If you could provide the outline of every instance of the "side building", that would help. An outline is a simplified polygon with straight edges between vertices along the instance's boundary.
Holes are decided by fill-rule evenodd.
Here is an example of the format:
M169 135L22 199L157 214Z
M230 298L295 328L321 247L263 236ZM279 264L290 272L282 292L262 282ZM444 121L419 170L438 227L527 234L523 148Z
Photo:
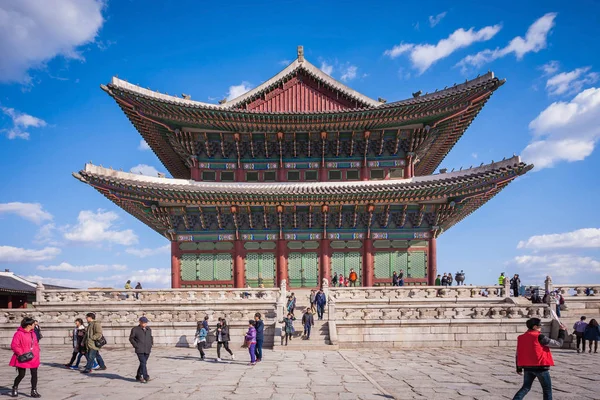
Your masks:
M388 284L394 271L404 270L407 284L420 285L433 284L436 276L436 237L487 202L514 179L532 168L517 157L461 171L433 174L496 89L505 83L490 73L450 88L392 103L369 98L340 83L305 60L300 46L297 59L268 81L237 98L215 105L158 93L115 78L102 88L115 100L173 177L147 177L88 164L73 176L95 188L106 197L172 242L172 287L214 287L275 286L285 278L291 287L316 287L336 273L347 277L353 268L364 286Z

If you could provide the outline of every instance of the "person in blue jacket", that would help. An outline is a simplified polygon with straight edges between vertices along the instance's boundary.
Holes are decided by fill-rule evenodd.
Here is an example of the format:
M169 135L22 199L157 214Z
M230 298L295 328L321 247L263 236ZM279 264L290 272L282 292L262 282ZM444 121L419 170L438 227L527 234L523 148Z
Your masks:
M260 362L262 359L262 350L264 339L264 323L261 318L261 314L257 312L254 317L255 321L256 337L256 343L255 350L256 362Z
M317 310L318 320L322 320L326 303L326 296L323 291L324 290L320 289L316 296L315 301L317 305Z

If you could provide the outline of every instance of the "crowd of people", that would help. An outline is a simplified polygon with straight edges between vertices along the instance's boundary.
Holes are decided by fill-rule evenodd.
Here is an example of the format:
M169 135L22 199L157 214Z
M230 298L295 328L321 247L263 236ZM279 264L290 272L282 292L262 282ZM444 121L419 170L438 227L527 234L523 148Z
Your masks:
M347 278L342 275L344 274L339 274L335 271L333 278L332 276L331 283L332 287L356 287L358 280L358 275L355 270L351 268Z

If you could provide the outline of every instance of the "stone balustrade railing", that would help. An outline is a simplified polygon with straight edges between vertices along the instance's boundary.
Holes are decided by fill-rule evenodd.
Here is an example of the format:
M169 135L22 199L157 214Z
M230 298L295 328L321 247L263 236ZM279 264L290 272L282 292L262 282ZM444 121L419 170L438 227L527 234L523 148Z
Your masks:
M464 299L475 298L480 299L489 298L502 299L509 296L506 287L497 285L487 286L470 286L462 285L460 286L449 286L445 287L433 286L404 286L398 287L366 288L362 287L352 288L329 288L329 298L336 302L348 302L376 300L387 300L391 301L405 299Z
M589 285L591 284L583 285L585 284L577 285L565 285L555 284L553 286L554 290L558 290L561 295L566 298L575 296L579 297L592 296L600 296L600 285Z
M130 302L184 304L217 302L218 303L232 303L252 301L257 302L276 302L280 292L279 288L264 288L256 289L252 288L239 289L223 288L209 289L153 289L130 290L104 289L72 290L46 290L38 288L38 292L36 305L50 305L96 303Z

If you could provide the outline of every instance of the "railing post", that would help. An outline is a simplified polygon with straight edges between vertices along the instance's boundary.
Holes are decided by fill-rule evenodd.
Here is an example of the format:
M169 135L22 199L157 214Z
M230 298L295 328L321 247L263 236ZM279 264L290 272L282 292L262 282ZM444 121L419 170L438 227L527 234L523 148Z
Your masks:
M43 295L44 289L45 289L41 281L37 283L36 290L36 303L39 303L44 302L44 298Z
M503 289L503 293L505 298L510 297L510 280L507 278L504 279Z
M552 293L553 289L553 285L551 276L548 275L546 278L545 283L545 293L547 293L549 294L546 298L546 301L548 305L551 305L552 303L552 296L550 295Z

